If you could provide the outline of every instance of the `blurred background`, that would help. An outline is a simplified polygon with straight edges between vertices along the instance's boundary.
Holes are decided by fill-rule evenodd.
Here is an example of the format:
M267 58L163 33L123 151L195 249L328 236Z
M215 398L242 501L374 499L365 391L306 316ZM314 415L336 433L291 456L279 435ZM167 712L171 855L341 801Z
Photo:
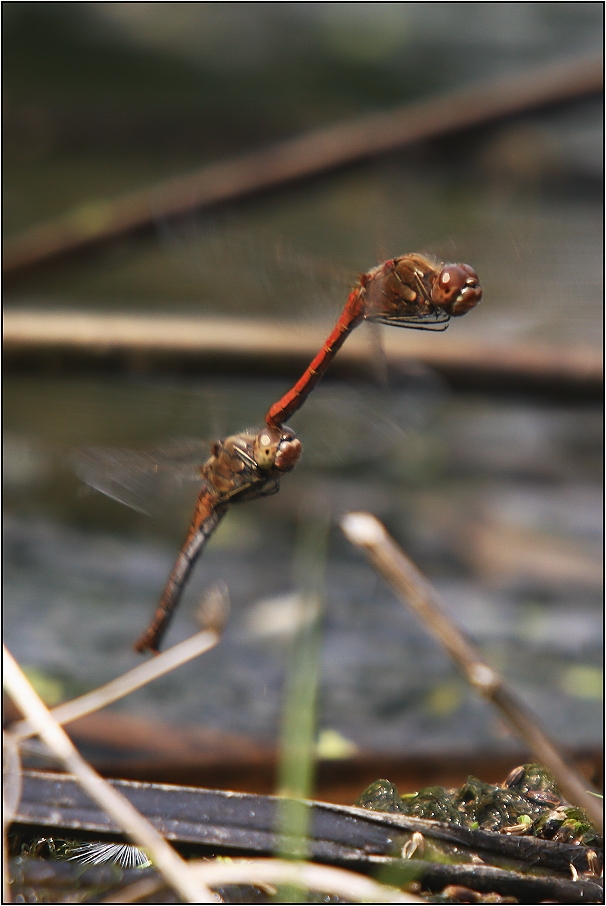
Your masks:
M86 444L141 448L190 437L209 440L262 422L266 409L291 385L330 327L357 275L392 255L418 250L474 266L485 294L480 307L439 335L386 330L387 377L371 331L360 327L360 357L375 364L350 375L336 367L292 422L304 445L304 460L276 497L232 509L203 554L169 634L171 644L195 630L195 602L209 582L222 578L229 587L233 610L222 643L204 657L114 706L94 724L74 724L74 738L97 765L122 775L218 784L212 761L270 764L278 732L285 658L295 622L297 541L309 520L363 508L377 515L436 584L447 608L561 743L593 763L602 741L602 162L602 103L599 93L603 6L595 3L15 3L3 4L5 313L4 430L4 613L6 642L51 704L87 690L140 662L131 646L150 618L185 533L197 488L154 502L160 517L152 520L82 488L69 465L73 451ZM318 723L323 755L369 765L369 782L380 764L424 763L502 757L518 764L524 751L334 526L328 542ZM199 204L193 188L165 182L236 158L273 149L276 144L382 112L429 119L436 97L457 113L452 122L378 152L344 151L342 158L303 174L226 193L216 203ZM216 348L184 356L180 343L164 357L136 340L116 357L101 338L75 354L69 325L84 315L162 317L188 331L184 316L218 324L244 350L256 318L261 329L290 339L312 329L311 351L279 357L269 342L252 358ZM24 339L9 327L33 313L37 334ZM262 789L239 765L235 788ZM67 335L49 338L58 315L68 315ZM183 728L161 744L156 727L165 723ZM516 85L537 93L516 110ZM484 91L478 115L466 120L478 87ZM506 116L499 105L508 91L514 100ZM131 209L148 211L128 226ZM204 755L190 747L204 738Z

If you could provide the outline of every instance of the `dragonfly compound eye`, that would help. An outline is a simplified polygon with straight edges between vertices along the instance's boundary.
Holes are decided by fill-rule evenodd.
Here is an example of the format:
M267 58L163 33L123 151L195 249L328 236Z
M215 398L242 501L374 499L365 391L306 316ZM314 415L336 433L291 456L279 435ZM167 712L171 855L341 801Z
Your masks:
M297 464L300 458L302 451L302 444L293 432L289 434L281 439L275 459L275 466L282 472L287 472L293 469Z
M465 264L450 264L442 268L432 288L432 301L451 316L459 316L464 314L472 308L481 300L482 292L478 276L474 269Z

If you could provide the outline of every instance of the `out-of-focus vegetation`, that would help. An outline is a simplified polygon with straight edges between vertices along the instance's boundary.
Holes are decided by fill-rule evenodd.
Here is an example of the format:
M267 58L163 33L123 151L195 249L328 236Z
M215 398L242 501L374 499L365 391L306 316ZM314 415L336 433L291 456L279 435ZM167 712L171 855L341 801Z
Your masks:
M5 230L10 233L68 208L82 198L97 198L191 166L374 109L387 107L465 82L600 45L600 6L594 3L465 4L431 3L226 3L14 3L3 5L3 73L5 141Z
M352 387L342 387L331 409L329 381L315 392L295 426L305 446L304 461L275 497L230 512L193 578L174 630L192 629L194 596L212 579L228 579L235 610L224 643L205 663L134 698L133 711L160 720L199 722L274 739L284 658L271 615L259 630L267 603L283 615L291 583L292 544L301 501L319 500L327 510L373 509L435 580L459 620L517 686L553 732L570 744L600 739L600 593L602 412L582 398L561 406L486 396L455 397L434 375L397 394L397 442L388 456L368 442L368 425L339 445L337 423L354 407ZM596 3L5 3L4 12L4 224L7 237L72 209L274 141L362 114L602 48L602 6ZM161 222L155 235L132 239L6 281L8 305L268 316L271 292L288 317L316 298L287 267L281 283L249 266L261 233L360 272L387 256L419 249L471 263L479 272L485 293L481 306L442 335L421 338L444 349L457 342L597 344L602 312L602 102L592 101L418 147L237 205L236 228L226 215L227 252L220 252L213 218L192 218L194 235ZM69 450L83 443L152 447L172 437L216 437L255 422L289 385L283 376L271 383L115 375L92 377L9 375L4 384L5 454L5 613L7 640L21 661L74 695L134 664L131 642L149 618L187 526L188 508L170 499L156 525L101 497L81 496L67 465ZM452 669L340 540L333 540L329 557L320 726L360 747L397 751L509 746L501 728L461 686ZM342 467L312 473L308 465L321 450L343 448ZM235 251L234 234L251 240L253 254L245 260ZM336 309L344 303L347 283L334 299ZM364 456L344 456L354 445Z

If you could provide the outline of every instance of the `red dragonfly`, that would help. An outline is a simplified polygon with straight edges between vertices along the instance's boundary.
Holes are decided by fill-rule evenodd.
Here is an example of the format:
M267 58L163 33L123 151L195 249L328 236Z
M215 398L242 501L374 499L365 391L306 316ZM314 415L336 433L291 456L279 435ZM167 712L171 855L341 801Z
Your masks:
M300 408L319 381L348 336L363 320L408 328L428 330L445 330L451 317L464 315L481 300L482 290L477 273L468 264L439 264L418 253L411 253L385 262L362 275L350 294L335 327L316 356L298 381L279 401L272 405L266 416L267 426L279 427Z
M135 650L157 652L193 567L208 540L231 505L275 494L279 489L279 479L294 468L300 459L302 446L292 429L285 427L265 427L256 433L248 431L227 437L212 444L210 457L197 471L197 477L203 482L186 538L168 579L159 604L148 627L135 644ZM101 492L132 505L132 496L136 491L131 482L136 480L134 456L116 450L113 457L129 477L120 479L107 474L106 467L109 452L93 448L80 452L76 462L77 472L84 481ZM143 471L157 472L162 468L161 455L149 453L136 464Z
M463 315L480 301L482 293L477 274L466 264L436 265L420 254L410 254L386 262L363 275L350 294L335 328L300 380L266 414L267 427L256 433L242 432L215 443L205 464L197 469L197 478L204 480L187 536L167 582L160 603L148 628L136 643L136 650L157 652L195 562L210 536L232 504L266 496L278 492L280 476L294 469L301 455L301 444L292 430L282 426L303 404L326 370L348 335L363 320L427 330L445 330L451 317ZM149 454L135 462L131 454L127 454L130 466L122 453L115 452L113 458L119 467L121 459L128 473L127 481L113 480L100 461L108 459L106 453L90 450L80 457L77 468L80 475L92 487L131 505L138 481L135 465L141 473L161 470L160 460Z

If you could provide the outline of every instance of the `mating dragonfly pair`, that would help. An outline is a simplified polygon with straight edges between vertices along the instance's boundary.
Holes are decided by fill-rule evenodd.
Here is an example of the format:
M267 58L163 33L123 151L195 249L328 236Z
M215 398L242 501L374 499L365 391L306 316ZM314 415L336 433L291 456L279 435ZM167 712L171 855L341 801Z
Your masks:
M482 292L477 273L467 264L436 264L421 254L413 253L387 261L362 275L350 293L336 325L319 352L298 381L267 413L264 427L257 432L245 431L216 442L211 446L211 457L198 469L202 485L188 533L168 579L159 604L149 626L135 644L135 650L157 652L193 567L208 540L231 505L271 495L278 491L280 478L296 466L301 456L302 444L285 422L300 408L326 371L334 357L352 331L363 321L424 330L445 330L451 317L463 316L481 300ZM107 492L101 484L90 481L84 466L80 476L99 490Z

